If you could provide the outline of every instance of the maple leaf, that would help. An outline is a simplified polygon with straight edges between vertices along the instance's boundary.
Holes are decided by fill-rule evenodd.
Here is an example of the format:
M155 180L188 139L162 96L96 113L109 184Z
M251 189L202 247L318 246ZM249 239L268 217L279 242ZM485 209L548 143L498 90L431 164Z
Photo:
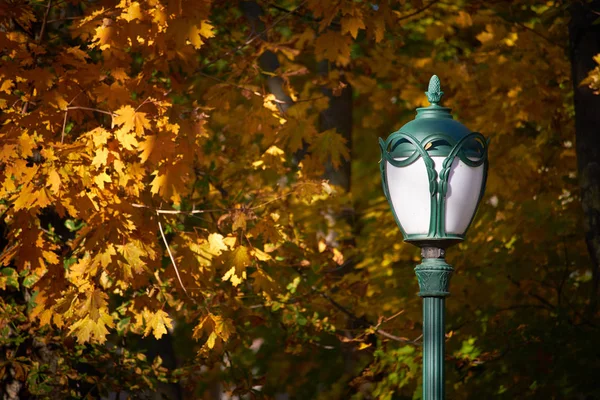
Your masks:
M122 107L115 112L115 116L113 118L113 124L118 126L122 124L122 127L116 131L116 136L125 149L132 150L134 146L137 147L138 143L135 136L140 137L144 135L144 129L150 129L150 123L146 117L146 113L138 112L131 106L127 105ZM132 130L135 130L135 135L131 134Z
M277 288L277 284L273 278L269 275L265 273L262 269L258 268L256 271L251 274L251 278L253 278L253 287L258 291L263 291L269 293L274 293Z
M312 121L300 120L290 120L285 126L281 133L285 139L287 148L290 152L294 152L303 148L306 143L310 143L317 134L317 131Z
M110 183L112 182L110 176L105 172L101 172L93 178L93 180L100 189L104 189L104 183Z
M228 249L228 247L224 242L224 238L221 234L217 233L211 233L208 237L209 248L211 252L217 255L218 255L223 251Z
M125 149L130 150L134 150L138 145L139 144L134 134L130 133L127 131L120 129L122 130L118 130L115 134L116 137Z
M340 65L344 66L350 63L351 39L347 36L341 34L341 33L333 31L328 31L318 37L315 44L315 53L319 59L325 58Z
M162 310L159 310L153 313L146 309L144 312L144 318L146 321L146 327L144 331L144 336L148 336L151 332L157 340L167 333L167 328L173 329L172 320L166 312Z
M362 18L357 17L353 16L345 16L341 21L341 33L350 33L353 38L356 39L358 34L358 30L366 28Z
M13 80L8 79L3 81L2 85L0 85L0 92L4 92L8 94L11 94L14 84Z
M236 231L238 229L246 230L246 220L247 220L245 212L240 210L236 210L233 214L232 216L233 222L232 227L232 231Z
M46 188L40 188L40 189L36 191L36 198L34 204L40 208L44 208L51 204L51 200L50 196L49 196Z
M105 343L108 332L107 327L114 327L113 319L108 313L106 300L108 297L104 292L99 289L95 289L90 292L86 300L76 312L81 318L70 327L70 334L76 334L79 343L85 343L93 340L99 343Z
M141 151L140 157L141 163L145 163L147 161L155 147L155 144L157 139L156 135L149 135L145 137L145 141L141 142L139 146L139 150Z
M214 37L213 26L206 21L202 21L199 27L195 26L191 26L188 36L188 39L195 49L199 49L204 42L201 37L208 38Z
M143 19L143 14L140 5L137 1L134 1L127 5L124 9L119 18L121 18L125 21L130 22L137 19L139 20Z
M99 169L102 165L106 165L108 157L109 152L107 148L103 148L96 151L96 155L94 157L92 161L92 165Z
M311 151L322 161L329 159L334 167L337 168L341 165L341 159L349 160L350 156L349 152L346 146L346 140L341 134L337 133L335 128L319 133L311 147Z
M25 132L19 137L19 142L21 153L21 154L24 158L32 156L33 154L32 150L36 146L34 141L32 137L30 136Z
M60 176L56 170L52 169L48 174L46 187L50 187L50 191L54 194L58 194L60 188L61 182Z
M222 280L226 281L230 280L233 286L239 285L246 277L246 267L251 264L251 258L247 247L243 246L238 246L237 248L227 254L226 259L226 265L232 267L223 275Z
M14 202L13 205L16 211L21 209L28 208L35 202L36 198L34 192L34 186L28 183L23 187L21 188L20 192L15 194L13 197Z

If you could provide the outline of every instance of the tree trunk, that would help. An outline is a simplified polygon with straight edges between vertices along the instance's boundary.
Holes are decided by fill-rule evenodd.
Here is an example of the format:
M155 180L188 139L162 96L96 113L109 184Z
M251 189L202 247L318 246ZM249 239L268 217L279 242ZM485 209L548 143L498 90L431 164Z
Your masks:
M344 81L346 85L336 97L331 89L323 88L321 92L329 98L329 107L320 113L319 126L319 132L335 128L346 140L348 148L352 150L352 89L349 83ZM325 166L325 173L324 178L329 180L333 184L343 187L346 191L350 191L351 171L351 160L343 160L341 166L335 170L329 161ZM240 8L250 23L254 35L266 29L260 18L264 13L261 6L255 1L240 1ZM284 92L282 78L275 76L267 76L266 80L270 91L279 100L283 102L278 104L283 113L293 104L293 100ZM273 73L280 67L276 54L270 51L265 51L259 58L260 67L265 71ZM326 75L330 66L327 61L323 61L318 64L318 74ZM266 40L266 36L261 39Z
M329 98L329 107L320 113L320 118L319 127L321 132L334 128L340 134L346 139L348 148L352 153L352 114L353 108L352 87L348 82L343 79L345 86L338 95L334 95L333 90L326 88L322 89L323 93ZM330 162L327 162L325 176L331 183L343 187L346 191L350 191L351 175L351 157L347 160L343 160L339 168L336 170ZM326 61L319 62L319 74L326 75L330 64Z
M584 213L584 231L586 243L592 260L592 290L588 312L592 313L596 312L598 306L600 275L600 136L598 130L600 126L600 96L594 94L591 88L578 85L596 65L592 57L600 53L600 25L594 24L598 17L597 13L600 9L600 0L595 0L589 3L579 2L572 4L570 8L571 20L569 27L570 41L570 55L574 93L577 162L582 205Z

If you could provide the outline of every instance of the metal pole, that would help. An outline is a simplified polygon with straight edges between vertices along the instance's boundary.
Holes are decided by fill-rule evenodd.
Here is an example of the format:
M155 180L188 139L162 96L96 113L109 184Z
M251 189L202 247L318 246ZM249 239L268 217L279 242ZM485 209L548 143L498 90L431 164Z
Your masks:
M419 296L423 297L423 400L445 400L444 360L445 338L445 297L449 295L449 283L453 268L444 260L445 252L442 248L428 247L423 247L422 252L423 261L415 269L420 289Z

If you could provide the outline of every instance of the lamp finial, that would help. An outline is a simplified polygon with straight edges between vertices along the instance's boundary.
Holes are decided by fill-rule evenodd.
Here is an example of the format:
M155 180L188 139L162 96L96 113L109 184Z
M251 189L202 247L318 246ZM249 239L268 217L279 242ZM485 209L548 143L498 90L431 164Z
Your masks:
M429 101L433 105L438 105L444 93L441 88L440 80L437 75L433 75L430 80L427 92L425 92Z

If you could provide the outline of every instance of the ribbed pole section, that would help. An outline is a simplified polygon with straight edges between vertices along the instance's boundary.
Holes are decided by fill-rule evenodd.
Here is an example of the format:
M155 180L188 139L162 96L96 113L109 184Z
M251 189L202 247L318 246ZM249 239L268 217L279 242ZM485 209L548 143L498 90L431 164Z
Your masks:
M444 313L445 301L444 297L423 297L423 304L423 400L443 400L445 396L444 362L445 344L445 334L444 330L445 322Z
M423 297L423 400L445 400L444 352L445 348L445 297L449 295L449 283L453 268L444 261L445 251L439 248L427 247L422 249L423 261L415 269L420 289L419 296Z

